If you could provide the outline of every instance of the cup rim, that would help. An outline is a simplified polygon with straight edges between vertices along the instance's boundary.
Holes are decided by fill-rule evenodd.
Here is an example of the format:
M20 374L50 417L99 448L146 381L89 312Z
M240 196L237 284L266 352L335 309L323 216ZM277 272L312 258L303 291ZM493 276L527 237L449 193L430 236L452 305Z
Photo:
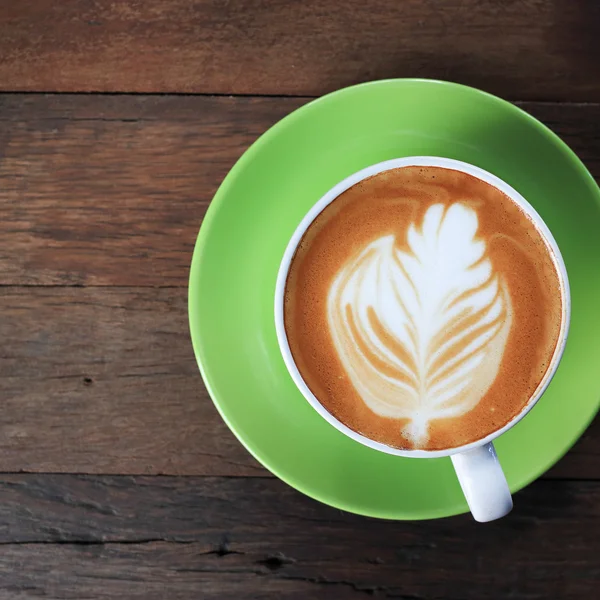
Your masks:
M531 204L511 186L493 174L469 163L449 158L433 156L413 156L388 160L371 165L350 175L328 190L309 210L296 228L289 241L279 267L276 283L274 303L275 326L278 343L286 367L296 386L312 407L328 422L340 432L361 444L384 453L405 457L422 458L444 457L474 449L492 441L510 429L528 414L545 392L557 369L565 349L570 324L571 308L570 288L565 264L556 241L544 221ZM333 415L323 406L309 388L297 367L290 349L284 322L284 296L289 269L297 248L307 229L321 212L341 194L364 179L388 170L411 166L420 166L444 168L469 174L497 188L519 205L533 222L550 248L553 261L559 276L561 286L563 314L559 336L550 364L542 380L527 403L507 424L484 437L464 445L441 450L425 450L421 449L403 450L378 442L352 430Z

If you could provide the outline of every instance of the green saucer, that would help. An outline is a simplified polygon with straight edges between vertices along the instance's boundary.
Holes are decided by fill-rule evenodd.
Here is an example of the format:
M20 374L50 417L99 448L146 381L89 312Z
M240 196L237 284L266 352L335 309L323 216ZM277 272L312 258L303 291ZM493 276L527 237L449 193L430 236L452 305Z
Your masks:
M194 348L206 385L222 417L245 447L274 474L309 496L336 507L364 515L395 519L425 519L452 515L468 511L449 459L408 459L380 453L345 437L319 416L296 389L284 365L276 340L273 309L277 270L289 238L308 209L337 182L369 165L401 156L430 155L460 159L490 171L514 187L536 208L551 230L563 254L571 283L572 321L565 353L552 383L531 414L495 442L511 490L519 490L552 466L577 440L599 409L600 391L600 190L585 167L565 144L541 123L511 104L480 91L452 83L406 79L375 82L341 90L300 108L265 133L234 166L215 196L200 231L192 261L189 292L189 320Z

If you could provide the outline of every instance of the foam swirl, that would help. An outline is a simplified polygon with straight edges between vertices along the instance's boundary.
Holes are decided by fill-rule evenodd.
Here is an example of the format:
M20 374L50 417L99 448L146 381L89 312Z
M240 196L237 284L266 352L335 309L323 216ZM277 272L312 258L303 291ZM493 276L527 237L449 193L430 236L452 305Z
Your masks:
M475 211L462 203L432 205L426 212L419 229L413 222L405 233L409 252L399 249L392 234L374 241L341 268L330 287L327 300L328 324L339 358L353 385L369 408L381 416L409 420L403 432L417 447L427 443L429 424L432 420L460 416L474 408L486 393L497 376L512 322L512 307L505 280L494 271L484 241L477 239L478 219Z

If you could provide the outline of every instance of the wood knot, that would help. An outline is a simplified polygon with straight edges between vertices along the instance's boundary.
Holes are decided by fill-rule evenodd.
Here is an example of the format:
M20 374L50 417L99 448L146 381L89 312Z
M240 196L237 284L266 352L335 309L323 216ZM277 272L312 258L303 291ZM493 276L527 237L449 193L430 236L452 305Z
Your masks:
M293 564L297 562L296 559L287 556L280 552L277 552L268 556L264 559L257 562L263 565L272 570L277 570L288 564Z
M222 557L229 555L234 553L235 552L230 549L229 543L228 541L224 540L218 546L214 552L217 556Z

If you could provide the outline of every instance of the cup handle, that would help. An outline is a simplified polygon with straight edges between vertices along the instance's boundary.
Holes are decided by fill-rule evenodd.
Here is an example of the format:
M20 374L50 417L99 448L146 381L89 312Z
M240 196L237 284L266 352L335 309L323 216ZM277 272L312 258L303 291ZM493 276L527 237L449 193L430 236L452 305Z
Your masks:
M509 513L513 506L511 494L492 442L470 450L452 455L451 458L461 487L474 519L479 522L488 522L502 517Z

